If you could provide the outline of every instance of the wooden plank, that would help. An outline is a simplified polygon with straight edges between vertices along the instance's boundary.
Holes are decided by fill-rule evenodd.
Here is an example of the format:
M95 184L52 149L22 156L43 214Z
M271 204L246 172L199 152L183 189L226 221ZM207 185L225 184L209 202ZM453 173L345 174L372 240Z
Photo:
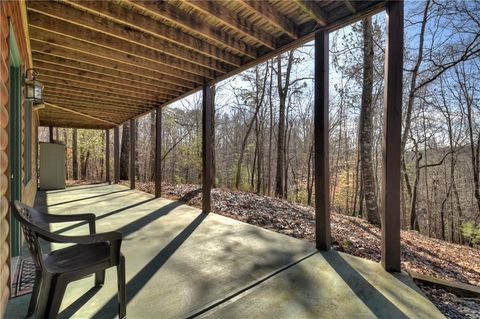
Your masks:
M401 143L402 116L403 56L403 1L388 1L386 8L386 22L387 32L385 62L384 92L384 134L385 148L383 152L383 175L381 193L382 203L381 207L382 225L382 257L381 262L386 271L401 272L400 213L401 153L400 147Z
M293 39L298 39L299 37L297 27L294 22L293 22L280 12L273 7L270 3L266 1L244 0L238 0L240 3L253 12L261 17Z
M156 125L155 148L155 197L158 198L161 196L162 171L161 170L162 148L162 108L158 106L155 111L156 113Z
M69 77L73 76L85 79L94 80L98 84L106 85L108 87L117 87L123 89L125 88L130 91L136 89L142 92L156 96L162 96L160 97L170 98L178 95L178 92L173 93L165 93L162 89L157 86L150 85L147 83L141 83L125 79L121 79L104 74L96 73L84 70L75 69L67 66L54 64L41 61L34 60L35 69L42 73L42 70L55 73L64 74Z
M327 25L328 21L327 23L326 15L324 11L316 2L305 0L294 0L302 10L311 16L319 25L323 27Z
M428 285L436 286L442 288L455 294L463 297L476 298L480 298L480 287L460 282L453 280L448 280L425 275L412 271L407 271L410 276L414 279Z
M31 34L32 38L39 38L39 33L48 32L48 36L53 37L53 34L62 37L81 40L83 42L74 42L79 50L83 50L84 46L89 47L86 43L105 48L123 53L139 59L148 61L151 68L160 69L167 73L166 66L171 68L170 75L175 76L175 72L182 74L187 78L191 75L197 75L203 77L211 78L215 77L215 72L224 73L230 69L222 62L205 58L203 62L208 65L193 62L197 54L190 56L191 60L180 59L169 54L165 54L165 50L160 51L133 43L123 39L89 29L80 27L74 24L40 14L36 12L29 12ZM111 54L106 51L102 51L106 54ZM184 52L189 52L185 49Z
M315 76L314 87L314 148L315 188L315 206L316 228L316 245L317 249L326 251L330 249L330 202L329 198L330 190L329 165L329 35L328 31L322 30L315 33L315 67L314 72Z
M106 129L105 132L105 168L106 182L110 184L111 180L110 179L110 133L109 129Z
M120 170L119 155L120 151L119 134L119 127L115 125L114 130L114 183L117 184L119 183Z
M56 105L51 103L45 102L45 105L48 107L56 108L64 111L79 115L98 121L106 123L113 125L116 125L116 123L85 114L74 110ZM52 127L48 128L52 131L49 131L52 135L50 138L52 141L53 135L53 128Z
M188 5L193 8L208 16L214 17L219 22L254 41L271 49L276 48L276 39L271 35L265 32L245 19L243 19L226 8L222 6L220 1L217 2L213 1L203 1L187 0Z
M255 49L240 39L209 25L203 21L193 18L189 13L178 10L175 6L163 1L150 2L152 1L129 0L131 1L139 11L146 11L151 16L155 18L165 19L171 23L184 29L191 33L199 35L204 37L215 43L215 45L232 50L235 52L254 57L256 56Z
M67 97L56 96L48 94L44 94L44 99L48 102L56 101L62 103L70 104L78 106L91 106L101 112L108 114L114 114L118 111L122 111L118 113L129 113L134 114L143 110L146 110L146 108L140 107L136 108L135 105L121 105L114 103L110 103L104 102L94 99L79 98Z
M211 198L212 176L212 142L211 135L212 137L213 124L211 120L211 116L214 108L214 93L215 87L207 84L203 84L202 107L202 210L205 214L211 211Z
M118 103L121 105L129 105L129 106L141 104L146 106L149 105L154 105L154 103L143 100L125 97L112 94L101 94L95 91L91 92L86 92L85 90L81 90L73 88L59 88L54 85L44 85L44 94L50 94L57 95L61 97L66 97L70 96L72 97L81 98L85 97L89 99L96 99L100 101L104 101L112 103Z
M186 32L169 26L144 15L138 14L132 14L131 8L121 6L109 1L92 1L68 0L69 4L93 14L107 18L119 24L140 30L153 36L175 43L180 46L190 49L227 63L237 64L238 58L235 54L244 55L252 58L256 58L256 50L239 40L235 48L229 48L236 53L232 54L224 50L225 46L223 43L217 43L217 45L213 45Z
M77 41L71 39L66 43L61 39L56 40L63 44L59 44L45 34L40 34L39 39L31 37L32 49L35 52L41 52L53 55L110 68L141 75L142 74L158 79L159 82L163 82L181 86L190 89L196 87L197 83L193 80L187 77L182 79L176 76L172 76L168 73L162 72L168 68L171 74L172 68L163 67L154 69L148 66L148 61L140 62L140 59L132 57L128 54L118 52L86 43L83 50L76 49ZM197 76L191 76L197 80Z
M80 93L85 93L85 95L109 95L118 97L130 102L136 102L148 104L157 104L159 101L166 100L161 98L155 99L151 97L140 94L129 93L127 96L120 90L113 90L115 89L95 85L95 84L73 80L62 79L57 77L52 77L43 75L39 75L38 80L46 87L57 90L67 91L76 90Z
M134 119L130 119L130 126L129 124L130 132L130 168L129 172L130 180L130 187L131 189L135 189L135 183L136 179L135 174L136 152L136 120Z
M344 3L348 10L352 13L356 13L358 11L355 8L355 7L352 1L346 0L344 0Z
M226 65L218 59L203 54L202 52L194 51L189 48L153 35L134 28L125 28L123 24L121 25L101 16L93 14L87 14L83 11L66 4L57 2L34 1L29 3L29 12L41 13L44 20L46 16L61 20L64 28L64 23L82 28L88 28L122 40L128 41L133 44L142 46L159 52L163 52L170 55L198 65L222 72ZM240 66L240 59L234 55L228 54L229 62L230 66ZM29 23L35 23L31 18Z
M81 71L87 71L96 74L101 78L102 76L124 81L130 81L142 87L147 86L155 87L160 91L166 94L176 95L185 92L186 88L168 83L160 82L157 78L153 78L145 75L137 75L130 72L127 72L111 68L108 68L97 65L84 62L78 61L40 52L33 52L32 55L35 63L39 62L45 62L54 65L62 66Z

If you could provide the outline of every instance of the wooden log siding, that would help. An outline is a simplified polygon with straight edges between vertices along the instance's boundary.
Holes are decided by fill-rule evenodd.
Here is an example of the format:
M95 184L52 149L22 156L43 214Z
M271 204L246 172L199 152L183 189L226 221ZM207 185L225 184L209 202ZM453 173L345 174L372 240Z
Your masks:
M19 51L22 71L31 67L29 43L26 36L27 32L27 22L25 13L24 2L16 1L0 1L0 118L0 318L3 318L10 293L9 285L10 281L10 222L9 208L10 194L9 186L10 182L10 162L8 150L9 146L9 52L9 42L10 38L9 29L9 23L11 23L16 37L16 41ZM21 187L22 201L32 206L36 193L37 167L36 161L37 155L37 138L38 116L36 111L33 112L31 126L32 140L25 140L25 101L22 93L21 102L21 124L22 134L20 147L22 151L21 162ZM31 157L31 181L26 181L25 161ZM25 143L31 143L32 155L27 157L25 153Z
M93 116L108 118L120 123L150 112L158 105L165 106L202 88L203 83L213 84L275 56L279 53L310 41L319 27L329 31L383 9L385 2L381 0L367 1L318 1L314 2L302 0L264 1L245 0L229 1L187 1L175 2L130 0L114 1L96 1L63 0L59 1L29 1L27 5L31 49L34 66L40 71L39 80L45 83L45 100L67 107L76 108ZM57 124L54 117L40 111L41 124L58 125L65 125L65 119L59 119ZM129 114L118 115L119 107L131 110ZM67 125L82 127L81 121L73 121ZM90 127L98 125L85 119L85 124ZM99 111L94 113L95 105Z

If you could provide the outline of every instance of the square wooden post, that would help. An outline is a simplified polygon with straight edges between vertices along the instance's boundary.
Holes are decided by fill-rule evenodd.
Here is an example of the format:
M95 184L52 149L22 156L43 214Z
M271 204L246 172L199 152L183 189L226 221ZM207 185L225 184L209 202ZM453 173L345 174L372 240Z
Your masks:
M49 143L53 143L54 142L54 138L53 127L51 126L49 126Z
M105 144L105 168L106 182L110 184L111 180L110 179L110 133L109 129L106 129L105 132Z
M400 272L401 268L400 251L400 215L401 155L402 105L403 39L403 1L388 1L386 7L386 20L387 32L385 62L384 133L385 148L383 154L383 167L381 216L382 220L382 266L388 271Z
M120 179L119 180L120 172L119 154L120 149L119 142L119 128L117 125L114 129L114 183L118 184Z
M204 83L203 88L202 119L202 200L202 209L205 214L211 211L211 197L212 175L212 146L212 135L213 125L211 117L214 107L214 93L215 87Z
M156 108L156 125L155 148L155 197L158 198L161 196L161 184L162 180L161 171L162 149L162 108L158 106Z
M136 120L134 119L130 119L130 173L130 187L131 189L135 189L135 173L136 151Z
M329 190L330 181L329 178L329 33L325 30L320 30L315 35L315 67L314 72L315 76L314 85L314 136L315 198L316 238L316 245L317 249L326 251L330 249L330 213Z

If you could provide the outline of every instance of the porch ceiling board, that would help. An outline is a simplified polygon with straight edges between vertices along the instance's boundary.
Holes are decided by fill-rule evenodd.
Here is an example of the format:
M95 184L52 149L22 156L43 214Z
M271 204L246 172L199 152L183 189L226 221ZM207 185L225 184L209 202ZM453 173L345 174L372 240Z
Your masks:
M215 1L167 0L163 1L119 0L104 1L64 0L48 1L28 0L27 5L30 40L34 67L40 72L39 79L45 86L45 101L55 104L64 109L45 108L40 111L41 125L76 127L107 128L146 113L158 106L165 106L200 89L204 83L213 84L313 39L313 34L320 29L333 30L383 9L386 1L378 0L374 1L268 0L261 1L247 0L221 0ZM99 123L90 117L97 117L111 122Z

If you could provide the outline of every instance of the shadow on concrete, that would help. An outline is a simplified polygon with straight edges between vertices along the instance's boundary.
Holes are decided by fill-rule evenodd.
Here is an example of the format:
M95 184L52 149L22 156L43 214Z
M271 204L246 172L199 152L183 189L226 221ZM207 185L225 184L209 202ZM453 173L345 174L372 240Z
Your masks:
M322 255L329 264L351 289L355 294L372 312L377 318L395 318L408 319L408 317L371 284L356 270L336 251L323 252Z
M131 205L122 207L113 211L97 216L96 217L96 221L113 215L132 208L139 206L151 201L155 200L157 198L151 198L146 200L135 203ZM56 231L55 232L55 233L60 234L67 231L72 230L78 227L89 224L85 221L86 222L80 222L73 225L68 226Z
M48 191L49 194L55 194L74 191L79 191L87 189L100 187L105 186L109 186L110 184L103 182L101 183L95 183L87 185L80 185L67 187L66 189ZM86 187L81 187L84 186Z
M86 303L96 295L98 291L100 291L101 287L93 287L90 289L84 294L74 302L71 304L60 313L58 314L58 318L70 318Z
M152 259L127 283L127 303L134 298L155 274L190 236L209 214L205 213L201 213L171 241ZM146 219L141 218L139 223L135 222L130 227L130 224L123 227L123 232L129 233L130 231L134 231L140 228L145 223L149 224L151 218L152 220L164 215L175 207L183 204L184 203L174 202L145 217L150 217ZM105 318L113 318L117 315L116 311L117 307L117 296L113 296L92 318L104 319ZM169 210L165 210L168 206L170 206ZM128 314L128 307L127 309L127 316Z
M123 192L130 191L130 189L125 189L123 190L122 190L111 192L93 196L80 198L78 199L62 202L46 206L48 207L52 207L61 205L66 204L72 203L80 201L88 200L90 199L97 198L113 194Z

